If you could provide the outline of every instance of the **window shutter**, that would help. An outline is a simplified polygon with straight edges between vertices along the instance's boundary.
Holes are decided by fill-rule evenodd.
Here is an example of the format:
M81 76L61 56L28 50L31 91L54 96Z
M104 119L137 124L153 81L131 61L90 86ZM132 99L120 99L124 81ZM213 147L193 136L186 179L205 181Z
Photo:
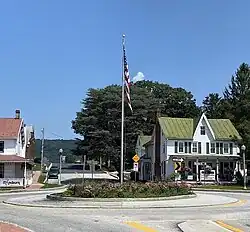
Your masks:
M219 143L216 143L216 154L219 154Z
M178 142L176 140L175 145L175 153L178 153Z
M209 148L210 150L209 146L209 142L207 142L206 145L206 154L209 154Z
M188 153L188 146L187 148L188 144L187 141L186 143L185 141L185 153Z
M220 154L223 154L223 143L220 143Z
M198 142L198 153L201 154L201 142Z
M230 154L233 154L233 143L230 143Z
M191 155L191 142L189 142L189 152Z

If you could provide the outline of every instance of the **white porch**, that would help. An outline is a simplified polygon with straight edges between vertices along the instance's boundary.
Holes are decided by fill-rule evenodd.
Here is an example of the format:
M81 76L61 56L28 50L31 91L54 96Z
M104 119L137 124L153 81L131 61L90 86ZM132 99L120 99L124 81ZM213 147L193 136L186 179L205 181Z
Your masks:
M33 180L32 169L32 165L27 162L20 161L18 162L8 162L0 161L0 188L3 187L21 187L25 188L31 185Z
M235 173L240 170L239 163L239 156L219 155L187 155L180 154L171 156L167 162L166 160L166 176L168 176L174 172L180 173L182 181L183 180L201 182L233 182ZM175 170L175 161L172 160L183 159L183 161L179 170Z

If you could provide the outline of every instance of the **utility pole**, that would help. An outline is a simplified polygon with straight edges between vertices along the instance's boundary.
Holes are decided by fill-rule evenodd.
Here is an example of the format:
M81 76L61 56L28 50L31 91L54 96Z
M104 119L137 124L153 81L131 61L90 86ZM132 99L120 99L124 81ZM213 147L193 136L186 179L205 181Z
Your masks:
M42 133L41 148L41 172L43 172L44 160L44 129L43 127L41 131Z

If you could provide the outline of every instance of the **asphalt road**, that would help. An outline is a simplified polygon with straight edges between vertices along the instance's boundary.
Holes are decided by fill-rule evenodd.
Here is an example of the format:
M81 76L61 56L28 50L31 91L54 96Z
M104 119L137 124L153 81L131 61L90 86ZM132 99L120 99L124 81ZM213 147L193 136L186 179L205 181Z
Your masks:
M0 220L13 222L25 227L27 227L36 232L56 232L60 231L71 232L78 232L82 231L91 232L99 231L108 232L123 232L142 231L146 232L165 231L173 232L180 231L177 226L178 223L188 220L220 220L238 229L238 232L243 231L250 231L250 193L211 193L219 195L229 196L242 200L238 203L220 206L184 208L152 209L130 209L132 210L124 209L115 210L109 209L75 209L37 208L6 205L0 202ZM1 202L6 199L11 197L24 196L24 194L7 194L5 195L0 195ZM206 232L206 228L204 228L203 232Z

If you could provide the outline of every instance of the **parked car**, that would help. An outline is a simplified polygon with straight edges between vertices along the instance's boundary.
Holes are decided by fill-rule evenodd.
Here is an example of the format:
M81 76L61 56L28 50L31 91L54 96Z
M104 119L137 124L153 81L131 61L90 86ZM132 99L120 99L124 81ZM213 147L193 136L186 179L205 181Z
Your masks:
M58 167L54 167L52 166L49 171L48 175L48 179L58 179L59 171Z

